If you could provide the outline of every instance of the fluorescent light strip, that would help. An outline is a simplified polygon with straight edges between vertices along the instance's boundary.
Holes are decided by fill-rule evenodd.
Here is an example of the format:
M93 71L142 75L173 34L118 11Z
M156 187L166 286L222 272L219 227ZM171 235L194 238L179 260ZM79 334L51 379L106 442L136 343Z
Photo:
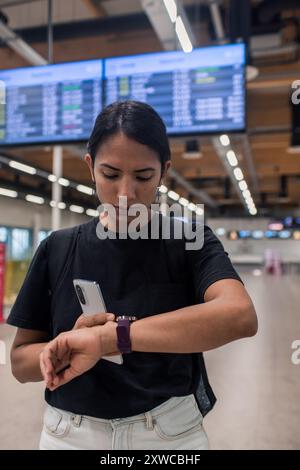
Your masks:
M240 190L243 191L247 190L248 188L248 186L245 180L243 180L238 183L239 185Z
M197 215L203 215L204 213L204 212L203 208L199 207L197 207L195 212L196 212Z
M225 135L221 135L219 139L220 139L221 144L225 147L230 145L230 140L228 136L229 135L223 134Z
M37 170L34 168L28 165L12 160L8 163L10 167L15 169L32 175L36 174Z
M14 198L18 197L18 193L15 191L4 188L0 188L0 195L9 197Z
M169 198L174 200L177 201L180 199L180 195L177 193L171 190L168 192L168 196Z
M58 183L61 185L66 187L70 185L70 181L67 179L61 177L60 179L59 177Z
M237 180L239 181L244 179L244 176L242 170L238 167L234 169L233 172L236 179Z
M97 210L91 209L87 209L86 212L87 215L93 217L99 217L99 212Z
M175 1L173 0L163 0L165 7L172 23L175 23L177 16L177 6Z
M179 199L179 203L184 206L186 206L190 203L189 202L186 198L182 197Z
M194 211L196 210L197 206L193 203L189 203L187 207L188 207L189 210Z
M182 19L179 15L176 19L175 30L178 37L180 43L182 47L183 51L187 53L192 52L193 48L193 46L191 42L189 37Z
M230 165L233 167L238 165L238 161L234 151L233 150L229 150L226 154L227 159Z
M76 189L80 192L90 195L93 195L93 189L90 187L80 184L76 186Z
M64 209L66 208L66 204L63 202L59 202L57 206L60 209ZM56 207L56 203L53 199L51 202L50 200L50 206L52 207Z
M82 213L84 212L84 208L80 206L75 205L71 205L69 209L70 209L70 211L77 213Z
M251 198L251 194L249 190L247 189L246 191L245 189L242 193L243 196L246 200Z
M37 196L29 194L28 193L25 197L25 199L29 202L35 203L38 204L44 204L44 198Z
M162 193L167 193L168 192L168 188L164 185L162 185L159 187L159 191Z

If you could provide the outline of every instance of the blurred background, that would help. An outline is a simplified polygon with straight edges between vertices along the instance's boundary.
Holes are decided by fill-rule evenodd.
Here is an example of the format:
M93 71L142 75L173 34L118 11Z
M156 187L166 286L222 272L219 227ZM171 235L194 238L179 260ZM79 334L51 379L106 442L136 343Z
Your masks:
M15 331L4 322L22 284L35 249L51 231L85 222L96 216L97 201L93 195L89 172L83 161L87 141L95 118L102 107L118 99L136 99L148 102L162 115L169 133L172 155L172 168L164 187L160 188L162 204L168 204L177 201L195 215L202 215L203 209L196 204L204 204L205 221L220 239L253 299L259 319L259 331L256 337L234 343L205 354L211 384L219 398L214 410L204 419L212 449L300 449L300 320L300 4L299 0L42 0L0 0L0 403L0 415L5 425L0 428L0 449L37 449L43 405L43 384L20 384L10 375L9 350Z

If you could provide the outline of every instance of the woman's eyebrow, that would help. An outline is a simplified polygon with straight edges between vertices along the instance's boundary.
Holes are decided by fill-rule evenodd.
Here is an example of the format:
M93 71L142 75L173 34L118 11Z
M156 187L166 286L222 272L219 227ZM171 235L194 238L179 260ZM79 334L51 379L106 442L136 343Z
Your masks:
M120 169L112 166L108 164L102 163L99 166L105 167L110 169L113 170L117 171L121 171ZM138 173L148 171L155 171L155 168L149 167L141 169L138 170L135 170L135 173Z

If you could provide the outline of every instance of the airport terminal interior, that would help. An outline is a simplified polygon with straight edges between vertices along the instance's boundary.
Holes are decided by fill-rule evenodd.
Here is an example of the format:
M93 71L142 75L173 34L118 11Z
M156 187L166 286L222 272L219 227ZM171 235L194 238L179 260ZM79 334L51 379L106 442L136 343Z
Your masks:
M87 222L98 216L98 203L84 157L89 136L98 113L114 101L131 99L148 103L159 113L166 125L170 142L172 166L164 183L159 189L162 213L176 201L191 215L201 216L221 242L245 285L255 306L259 324L257 334L204 353L209 379L218 400L214 408L203 421L212 449L237 450L300 449L300 104L300 0L0 0L0 418L0 449L37 449L45 404L43 382L20 384L11 374L10 349L16 329L6 323L37 247L53 231Z

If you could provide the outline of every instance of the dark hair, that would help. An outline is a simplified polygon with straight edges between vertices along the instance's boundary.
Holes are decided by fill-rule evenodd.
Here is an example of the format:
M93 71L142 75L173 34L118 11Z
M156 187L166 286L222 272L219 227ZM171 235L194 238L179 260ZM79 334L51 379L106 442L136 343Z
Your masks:
M96 119L94 126L87 145L88 151L94 163L98 149L105 140L118 133L122 132L129 138L150 148L158 154L162 167L163 172L166 161L170 159L170 149L165 125L158 113L152 107L145 103L137 101L128 100L126 101L119 101L111 104L103 109Z

